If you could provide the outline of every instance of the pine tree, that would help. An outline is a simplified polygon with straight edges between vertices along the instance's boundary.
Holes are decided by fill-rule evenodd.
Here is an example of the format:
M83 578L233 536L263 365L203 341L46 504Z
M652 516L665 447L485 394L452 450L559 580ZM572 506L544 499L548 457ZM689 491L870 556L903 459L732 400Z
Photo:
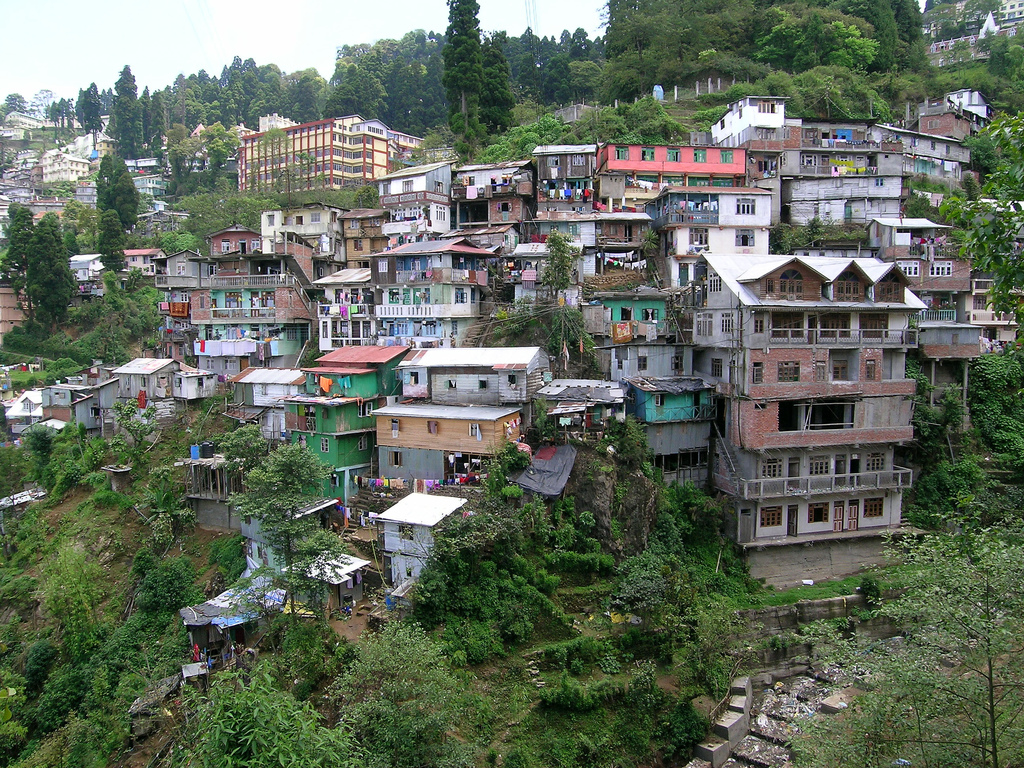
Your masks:
M483 62L478 15L479 6L476 0L449 0L449 26L447 30L447 42L443 51L444 71L442 80L449 105L449 125L458 139L455 147L461 154L469 155L482 137L483 131L480 121L480 97L483 86Z
M91 83L87 89L79 91L79 96L75 108L76 117L81 126L85 131L94 134L102 130L101 103L99 92L95 83Z
M38 318L52 329L67 317L69 304L75 292L75 282L60 234L59 219L51 213L44 216L33 232L29 247L26 277L26 290L35 308Z
M128 231L133 228L137 220L139 200L139 194L123 161L114 155L106 155L101 161L97 181L97 209L100 211L115 210L119 216L123 230Z
M30 247L33 234L33 217L29 208L13 202L9 209L9 224L7 229L8 245L0 270L7 281L9 281L16 296L22 299L25 289ZM34 310L30 297L25 296L26 309L30 319L34 318Z
M112 209L103 212L100 218L97 245L105 269L113 271L119 271L124 268L124 255L125 233L121 226L121 221L116 211Z
M143 142L143 126L135 79L129 66L125 66L116 83L111 117L112 137L118 142L119 152L124 157L135 159L140 156Z
M511 69L500 44L492 37L485 40L482 53L483 67L483 87L480 103L481 120L489 132L493 134L506 131L513 123L512 109L515 105L515 99L510 88Z

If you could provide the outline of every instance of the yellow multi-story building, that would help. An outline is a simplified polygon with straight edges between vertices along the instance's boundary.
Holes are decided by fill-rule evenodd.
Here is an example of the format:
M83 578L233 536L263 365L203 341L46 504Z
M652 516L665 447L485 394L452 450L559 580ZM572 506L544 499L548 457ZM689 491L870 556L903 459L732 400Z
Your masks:
M396 168L422 140L390 129L382 121L350 115L308 123L292 125L242 136L239 152L238 174L240 191L257 190L332 188L366 184Z

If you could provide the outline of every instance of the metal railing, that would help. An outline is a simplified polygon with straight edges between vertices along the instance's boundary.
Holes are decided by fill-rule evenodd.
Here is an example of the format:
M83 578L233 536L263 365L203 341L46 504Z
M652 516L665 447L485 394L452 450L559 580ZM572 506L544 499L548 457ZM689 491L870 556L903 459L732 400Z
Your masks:
M272 307L268 308L213 308L211 311L211 318L215 320L259 320L261 319L272 320L276 319L276 309Z
M695 225L717 225L719 222L719 212L715 211L695 211L691 212L678 212L665 214L655 219L652 226L656 229L672 224Z
M758 336L766 336L770 344L824 344L842 346L876 345L893 346L916 346L918 339L916 330L912 329L891 330L887 329L838 329L772 328L765 334L754 334L753 343L755 347L760 345L756 340Z
M211 276L209 284L211 288L272 288L295 285L297 280L293 275L287 274L279 275L253 275L231 276Z
M954 309L930 309L919 312L918 321L932 321L955 322L957 319L957 311Z
M156 288L194 288L199 286L199 276L191 275L156 275L153 280Z
M817 495L862 490L873 490L910 487L912 478L912 470L895 466L892 470L834 475L821 475L780 478L768 478L752 480L740 480L740 491L743 499L758 499L794 495Z

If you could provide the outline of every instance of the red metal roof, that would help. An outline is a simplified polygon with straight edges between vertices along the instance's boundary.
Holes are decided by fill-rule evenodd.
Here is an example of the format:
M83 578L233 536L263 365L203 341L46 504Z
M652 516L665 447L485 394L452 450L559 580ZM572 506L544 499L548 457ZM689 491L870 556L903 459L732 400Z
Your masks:
M370 368L329 367L314 367L312 368L302 368L304 372L314 373L337 374L351 375L360 374L374 373L376 369Z
M409 351L408 347L354 346L350 346L337 349L317 359L316 362L331 367L341 367L364 366L368 364L383 364L405 354Z

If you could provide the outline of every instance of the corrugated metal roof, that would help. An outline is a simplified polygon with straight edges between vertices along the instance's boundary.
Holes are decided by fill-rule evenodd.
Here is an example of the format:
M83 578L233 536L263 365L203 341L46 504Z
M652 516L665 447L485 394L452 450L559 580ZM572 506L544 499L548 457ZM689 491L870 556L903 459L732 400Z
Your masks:
M539 347L486 347L482 348L437 348L417 350L399 364L399 368L414 367L491 367L496 369L500 366L525 366L544 350Z
M367 283L371 278L371 270L368 268L346 268L313 281L312 285L324 286L354 283Z
M464 165L454 169L455 173L462 173L487 170L520 168L529 166L533 160L527 159L525 160L515 160L489 164L476 164Z
M358 346L349 346L334 350L323 356L316 359L317 363L341 366L364 365L368 363L381 364L386 363L397 357L405 354L410 349L405 347Z
M533 155L561 154L578 153L596 153L597 149L597 144L580 144L576 145L541 145L536 147L533 151Z
M420 493L412 493L402 499L377 518L378 521L423 525L432 527L467 503L468 499Z
M307 373L320 373L352 375L361 374L367 374L374 373L375 369L371 368L327 367L314 367L301 369Z
M298 385L305 382L305 376L302 370L286 368L264 368L250 367L228 379L230 383Z
M382 217L387 212L383 209L367 209L355 209L348 211L340 216L339 219L347 220L356 219Z
M175 364L175 360L168 358L136 358L130 362L113 370L112 374L150 374L155 373L170 365Z
M447 166L454 165L449 161L444 161L435 163L409 167L374 179L378 182L393 179L419 175Z
M401 255L425 253L457 253L489 257L493 255L491 251L479 248L466 241L455 240L447 241L429 241L409 243L390 250L377 255Z
M374 415L392 417L429 418L465 420L495 421L519 412L521 408L515 407L504 407L468 405L464 406L454 405L450 406L427 403L421 404L396 404L373 410Z
M646 392L664 392L672 394L701 391L715 388L715 384L698 376L691 376L687 377L638 377L628 378L623 381Z

